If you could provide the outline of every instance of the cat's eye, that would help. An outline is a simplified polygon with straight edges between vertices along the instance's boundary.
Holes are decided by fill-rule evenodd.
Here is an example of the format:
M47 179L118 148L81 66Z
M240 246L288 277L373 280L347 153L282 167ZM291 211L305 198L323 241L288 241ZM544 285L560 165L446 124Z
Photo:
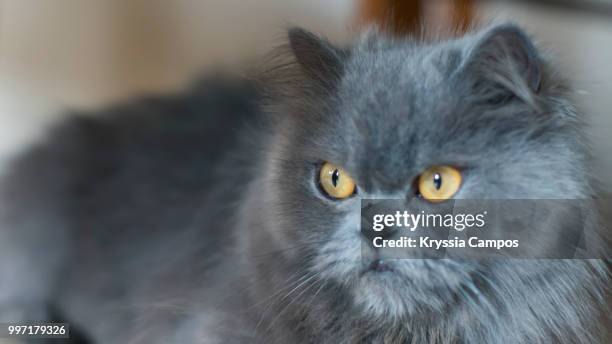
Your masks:
M356 189L356 186L353 180L343 168L328 162L326 162L321 167L319 174L319 183L322 190L330 197L336 199L344 199L354 194Z
M431 202L436 203L447 200L454 196L461 186L462 180L461 172L455 168L450 166L433 166L424 171L418 178L418 191L423 198Z

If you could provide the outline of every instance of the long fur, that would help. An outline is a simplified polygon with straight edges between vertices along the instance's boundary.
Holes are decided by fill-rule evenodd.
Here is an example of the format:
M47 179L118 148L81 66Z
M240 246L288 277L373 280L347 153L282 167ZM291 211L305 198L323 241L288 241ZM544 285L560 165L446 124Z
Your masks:
M15 161L12 172L3 179L0 237L0 275L13 277L0 280L0 317L13 321L61 317L97 343L603 343L609 270L604 260L511 260L497 261L397 260L392 275L364 274L359 229L359 199L371 197L415 197L413 179L429 165L453 163L470 167L457 198L484 199L590 199L595 196L591 186L582 118L572 105L568 87L518 27L502 24L450 40L392 39L373 29L348 47L338 47L298 28L290 31L288 44L265 72L249 82L210 81L183 95L149 99L108 109L95 117L78 115L49 134L49 138ZM344 167L358 183L357 196L341 202L326 198L316 184L317 169L326 160Z

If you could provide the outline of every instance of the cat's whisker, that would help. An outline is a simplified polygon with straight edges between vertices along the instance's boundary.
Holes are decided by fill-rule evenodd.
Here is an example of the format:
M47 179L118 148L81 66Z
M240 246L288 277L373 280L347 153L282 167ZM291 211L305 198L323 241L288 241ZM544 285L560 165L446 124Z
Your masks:
M328 282L326 281L328 280L323 280L319 279L319 281L323 281L320 286L313 295L310 300L306 307L308 309L309 309L313 302L321 291L324 289Z
M272 320L269 324L265 332L267 332L272 328L274 324L286 310L288 310L291 305L301 296L316 284L316 283L321 280L315 279L314 281L310 283L305 287L304 287L302 291L293 298L292 298L288 304L286 304ZM315 273L309 280L310 280L317 277L321 274L319 273ZM286 296L284 299L288 297L296 290L301 286L297 286L296 289L288 294Z
M317 240L319 241L305 242L301 243L301 244L286 248L271 251L254 255L249 255L248 258L258 258L289 251L295 249L299 249L305 247L311 247L312 245L321 244L327 242L326 240Z
M287 283L289 284L281 287L274 293L263 300L257 302L251 305L245 309L245 311L249 310L255 307L267 302L280 294L290 288L294 286L309 275L307 274L293 273L290 277L285 280L281 285ZM245 290L251 287L250 286L246 286Z
M465 303L478 309L482 309L481 305L488 310L489 314L494 315L497 311L487 298L483 296L481 292L476 289L473 285L469 284L465 284L457 290L466 298L465 299L471 301ZM464 289L468 287L468 290Z
M288 293L280 300L281 302L285 300L286 299L297 290L310 281L314 278L316 277L321 273L311 273L310 277L305 280L298 285L294 288Z
M261 313L258 323L255 327L254 332L256 332L263 321L267 312L277 301L274 297L279 295L284 291L294 286L299 283L300 284L288 293L280 300L281 302L289 295L302 285L311 279L311 278L317 274L308 272L303 275L294 283L289 287L285 287L280 290L271 297L272 299L264 309Z

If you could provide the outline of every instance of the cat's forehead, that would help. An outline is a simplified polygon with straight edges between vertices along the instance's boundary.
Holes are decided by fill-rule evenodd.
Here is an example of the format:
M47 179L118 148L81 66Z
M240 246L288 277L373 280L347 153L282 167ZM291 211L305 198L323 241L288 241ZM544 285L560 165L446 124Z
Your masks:
M380 114L397 115L403 113L407 115L411 107L420 107L429 106L432 100L443 97L450 97L448 84L461 59L461 49L455 44L430 44L407 41L393 43L381 38L378 44L363 43L356 46L344 67L344 74L338 89L340 104L347 110L355 113L375 111Z
M353 47L349 58L344 66L345 80L349 85L359 81L370 81L373 85L390 81L407 85L414 84L418 79L418 85L426 86L431 83L440 82L454 71L461 59L462 50L460 41L437 42L433 43L407 40L396 40L392 41L384 37L374 39L377 43L366 42L357 44Z

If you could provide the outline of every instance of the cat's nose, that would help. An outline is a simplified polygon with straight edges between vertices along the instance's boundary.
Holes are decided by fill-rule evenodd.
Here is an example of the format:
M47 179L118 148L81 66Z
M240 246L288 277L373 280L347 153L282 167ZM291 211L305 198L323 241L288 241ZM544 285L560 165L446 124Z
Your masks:
M383 239L387 239L392 238L397 231L398 230L394 227L387 227L385 226L382 230L378 231L375 231L371 228L362 228L361 231L361 235L365 237L369 242L372 242L376 237L380 237Z
M383 239L389 239L395 234L397 230L395 226L390 227L386 226L382 223L378 224L384 227L380 230L374 230L371 222L372 220L372 214L380 213L384 214L387 209L380 207L380 201L374 200L362 200L362 206L361 213L362 217L361 230L361 235L366 238L371 245L375 237L380 237Z
M372 247L374 247L373 240L378 237L385 239L392 237L396 231L395 227L388 227L383 224L384 228L378 232L374 230L371 222L372 220L372 215L385 210L380 208L382 204L380 200L372 199L361 199L361 235L369 242Z

